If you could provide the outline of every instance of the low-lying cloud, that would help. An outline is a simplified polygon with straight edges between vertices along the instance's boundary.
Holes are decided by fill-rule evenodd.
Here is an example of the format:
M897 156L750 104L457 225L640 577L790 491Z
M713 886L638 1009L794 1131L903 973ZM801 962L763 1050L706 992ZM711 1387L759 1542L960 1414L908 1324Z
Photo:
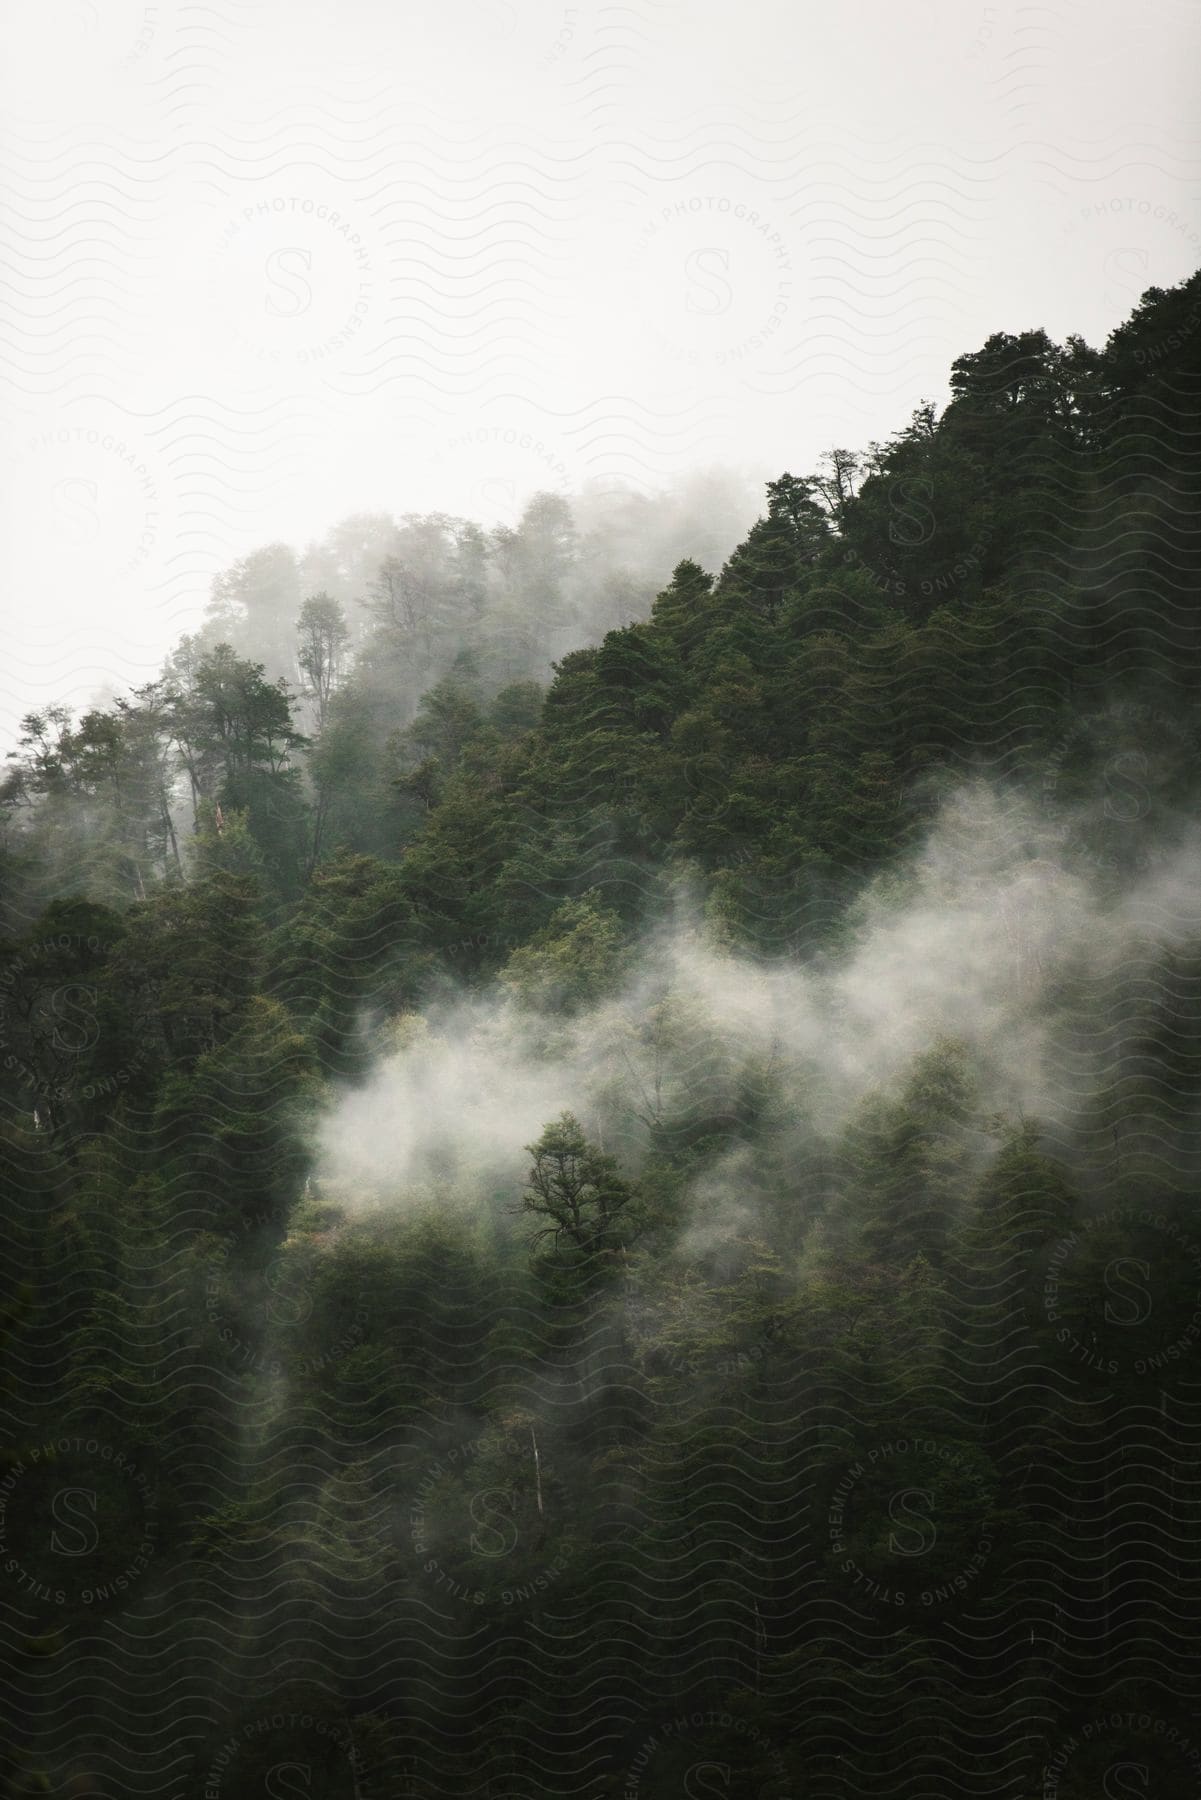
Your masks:
M1065 848L1064 826L1029 799L980 785L965 787L947 801L917 856L867 890L852 911L847 942L840 952L801 963L765 963L717 944L699 917L684 917L647 938L620 993L581 1016L547 1018L523 1009L502 986L399 1024L397 1044L361 1087L342 1093L321 1125L322 1172L331 1194L352 1208L488 1204L516 1198L529 1161L523 1148L563 1109L575 1111L589 1135L636 1173L654 1129L688 1116L735 1118L749 1075L771 1084L791 1130L825 1137L837 1134L865 1094L897 1082L920 1053L948 1037L965 1045L982 1083L982 1104L992 1110L1068 1120L1081 1103L1078 1070L1064 1082L1054 1000L1066 975L1085 969L1102 988L1129 964L1188 941L1201 924L1201 844L1194 832L1120 890Z

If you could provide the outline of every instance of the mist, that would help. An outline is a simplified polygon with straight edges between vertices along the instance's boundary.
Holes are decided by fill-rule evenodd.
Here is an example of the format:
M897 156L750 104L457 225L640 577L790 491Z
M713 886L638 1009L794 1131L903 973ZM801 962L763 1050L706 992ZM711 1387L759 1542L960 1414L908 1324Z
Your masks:
M1070 813L980 780L949 795L917 853L864 890L850 914L841 948L804 962L753 960L726 945L683 890L672 919L642 939L619 993L567 1021L515 999L505 979L397 1025L398 1044L322 1120L318 1169L324 1192L352 1211L417 1212L433 1206L510 1210L529 1161L523 1149L563 1109L576 1113L592 1135L636 1173L653 1138L697 1115L737 1124L749 1074L770 1071L772 1128L794 1141L834 1142L867 1095L897 1092L920 1054L947 1040L965 1049L978 1089L976 1113L1040 1122L1049 1142L1070 1159L1087 1143L1092 1111L1115 1071L1103 1043L1114 988L1131 968L1195 943L1201 926L1201 837L1190 824L1124 879L1097 867L1087 848L1089 822L1103 815L1105 796ZM724 1188L728 1230L744 1229L750 1216L734 1182L709 1173L705 1177L706 1232L713 1235L715 1193ZM1159 1140L1160 1154L1177 1169L1196 1167L1191 1106ZM1083 969L1092 991L1065 1031L1064 999ZM1132 1099L1125 1129L1135 1135L1147 1125ZM1083 1046L1099 1058L1089 1086Z
M0 1412L0 1800L71 1794L155 1799L578 1800L1027 1800L1195 1790L1201 1674L1183 1621L1201 1606L1201 1240L1201 501L1196 398L1201 389L1200 11L1177 0L813 5L322 0L43 0L7 24L0 424Z
M1037 323L1099 343L1147 286L1181 279L1201 245L1191 154L1196 16L1174 5L1153 6L1119 58L1106 48L1129 22L1120 5L1034 22L1021 7L929 1L910 14L871 0L837 10L758 4L745 43L720 7L628 10L466 0L451 7L290 9L273 1L192 18L125 5L58 5L11 20L5 98L17 137L3 223L14 281L0 301L10 362L3 516L5 606L22 639L0 686L0 730L7 739L30 706L137 687L202 616L213 578L261 542L305 542L354 512L440 512L511 523L534 493L617 481L649 496L715 464L760 483L838 443L887 438L923 399L943 399L950 360L994 331Z

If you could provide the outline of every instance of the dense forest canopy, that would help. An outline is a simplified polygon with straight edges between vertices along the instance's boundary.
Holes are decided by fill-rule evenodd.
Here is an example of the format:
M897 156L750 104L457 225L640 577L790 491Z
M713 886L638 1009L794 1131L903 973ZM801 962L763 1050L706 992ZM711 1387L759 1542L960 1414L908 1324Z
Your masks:
M21 1708L0 1752L4 1794L671 1796L1093 1796L1119 1767L1141 1793L1201 1789L1196 1650L1201 1230L1196 1208L1201 1020L1200 278L1145 296L1104 347L1001 332L954 363L946 409L923 406L894 438L777 478L735 550L728 489L682 498L536 495L511 529L436 514L356 517L304 552L274 543L237 562L156 680L105 709L30 713L0 789L0 1078L5 1254L0 1297L6 1447L0 1485L4 1663Z

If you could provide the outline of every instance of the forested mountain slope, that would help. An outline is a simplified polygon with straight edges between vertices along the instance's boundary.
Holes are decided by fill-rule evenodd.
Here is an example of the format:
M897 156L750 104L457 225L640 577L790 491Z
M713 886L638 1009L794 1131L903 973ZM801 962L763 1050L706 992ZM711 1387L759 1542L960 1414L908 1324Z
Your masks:
M543 494L508 531L439 516L354 520L302 555L274 545L233 569L158 681L106 711L32 715L3 787L0 1057L5 1462L0 1484L1 1658L21 1708L2 1749L3 1792L154 1795L825 1796L1091 1796L1123 1768L1137 1791L1190 1794L1201 1781L1194 1615L1201 1589L1201 1226L1196 1207L1201 997L1200 278L1145 298L1102 351L1026 330L957 360L947 409L921 408L897 439L770 483L764 513L721 567L679 542L685 513L628 496L598 511Z

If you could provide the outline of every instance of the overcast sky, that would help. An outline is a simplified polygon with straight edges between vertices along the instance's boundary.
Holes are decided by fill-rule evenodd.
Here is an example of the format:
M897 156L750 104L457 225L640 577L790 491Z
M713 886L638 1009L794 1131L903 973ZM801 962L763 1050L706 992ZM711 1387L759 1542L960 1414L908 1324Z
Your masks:
M759 477L808 469L830 443L860 446L901 426L922 398L943 399L949 361L996 330L1040 325L1100 342L1149 285L1174 283L1201 264L1201 8L1188 0L976 4L976 0L746 0L741 6L673 0L567 6L552 0L40 0L7 10L1 353L6 391L2 498L5 626L0 735L29 707L58 697L74 705L151 677L172 642L199 619L213 574L254 545L280 538L302 545L351 511L445 509L496 522L541 486L567 492L593 477L655 488L689 467L726 463Z

